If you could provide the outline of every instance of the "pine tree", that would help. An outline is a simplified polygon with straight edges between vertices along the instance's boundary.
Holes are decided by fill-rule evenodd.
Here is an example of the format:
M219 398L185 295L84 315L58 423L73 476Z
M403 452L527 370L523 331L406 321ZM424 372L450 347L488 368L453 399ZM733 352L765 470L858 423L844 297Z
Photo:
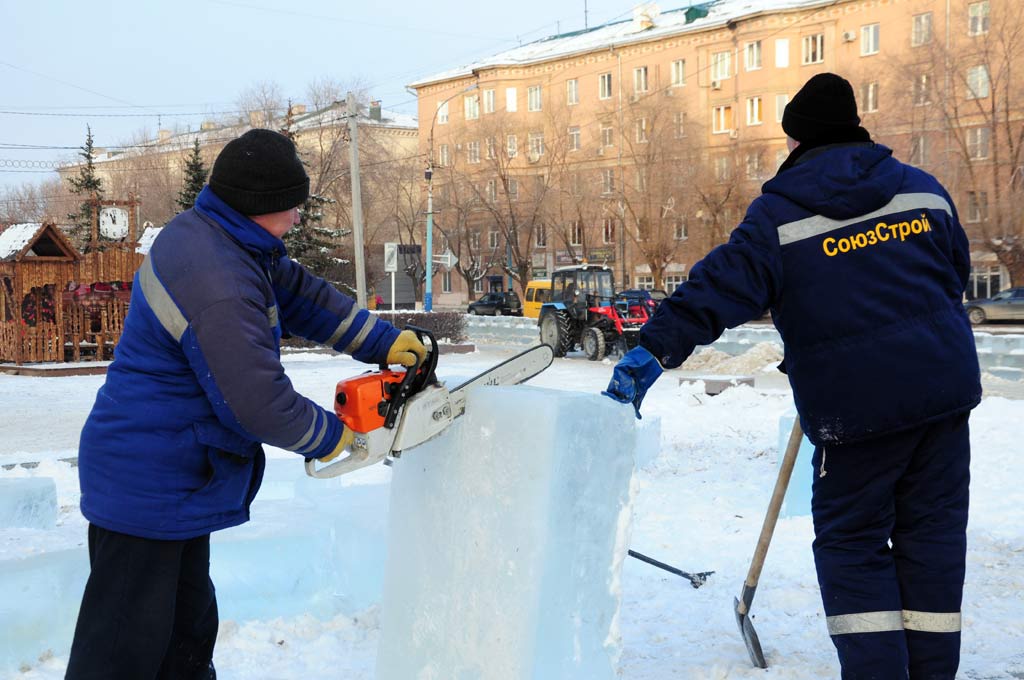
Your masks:
M315 193L311 193L300 209L300 222L284 235L283 239L290 258L301 264L314 274L337 286L341 283L347 261L337 257L340 238L347 234L346 230L335 230L323 225L324 208L336 200ZM296 142L295 123L290 100L283 128L279 131L294 142ZM300 149L299 156L305 167L310 167Z
M91 127L87 125L87 137L85 145L81 147L78 155L83 158L84 164L80 167L78 176L68 178L71 193L77 195L84 195L86 199L80 206L79 211L68 215L68 219L72 221L72 226L69 234L77 246L81 246L88 241L91 235L92 221L92 204L91 200L94 196L99 199L103 198L102 178L97 176L93 158L94 149Z
M198 195L205 185L208 172L200 154L200 144L197 136L194 141L193 149L185 161L183 183L182 189L179 191L176 202L182 211L192 208Z

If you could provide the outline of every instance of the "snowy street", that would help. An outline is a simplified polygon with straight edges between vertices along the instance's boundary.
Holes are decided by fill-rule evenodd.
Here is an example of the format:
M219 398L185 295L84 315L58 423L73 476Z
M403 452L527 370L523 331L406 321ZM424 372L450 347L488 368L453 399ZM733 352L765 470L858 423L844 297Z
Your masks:
M687 581L632 559L626 561L622 581L620 678L628 680L763 678L765 673L751 667L734 619L733 598L739 594L775 480L780 417L792 406L791 392L771 364L751 359L758 384L731 388L715 397L705 395L702 382L679 384L680 371L666 372L644 401L644 417L661 419L660 455L635 473L637 487L631 548L688 572L715 571L706 584L696 591ZM960 677L975 680L1024 678L1024 462L1020 442L1024 429L1024 401L988 395L972 416L972 494ZM78 512L77 471L61 459L75 456L79 431L103 376L47 378L0 376L1 479L47 475L56 479L60 513L57 530L0 529L0 577L15 556L85 543L87 524ZM323 678L373 680L379 632L377 607L354 617L341 616L324 621L309 615L254 621L222 620L214 661L221 680ZM780 518L752 609L753 620L770 666L767 677L791 679L838 678L838 663L826 631L811 553L812 528L809 516ZM286 356L284 364L298 390L330 409L336 381L368 368L348 358L303 352ZM598 392L607 385L614 360L593 363L575 355L559 360L529 384L559 390ZM514 352L485 347L469 355L442 355L438 375L468 377L510 356ZM62 679L68 649L39 650L40 660L4 677L32 680ZM384 480L391 471L381 465L352 475ZM301 459L276 449L270 457ZM41 463L31 469L16 464L28 461ZM316 515L301 520L315 525Z

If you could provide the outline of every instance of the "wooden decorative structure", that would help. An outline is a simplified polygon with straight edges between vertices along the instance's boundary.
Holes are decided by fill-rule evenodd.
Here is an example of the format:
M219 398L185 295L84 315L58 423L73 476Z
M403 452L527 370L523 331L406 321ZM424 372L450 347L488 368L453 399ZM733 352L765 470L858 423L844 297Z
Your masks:
M113 349L120 337L130 298L131 282L144 257L138 251L136 220L138 202L132 196L129 201L100 201L93 197L91 237L82 255L54 223L15 224L0 233L0 363L57 362L90 358L101 360L112 358ZM100 214L109 207L127 207L118 214L127 216L126 234L117 240L103 239L100 230Z

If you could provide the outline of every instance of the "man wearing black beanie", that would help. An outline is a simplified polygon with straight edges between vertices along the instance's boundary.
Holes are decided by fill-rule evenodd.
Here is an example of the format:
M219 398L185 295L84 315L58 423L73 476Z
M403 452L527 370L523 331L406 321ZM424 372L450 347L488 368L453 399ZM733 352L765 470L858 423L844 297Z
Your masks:
M134 280L130 310L116 353L81 436L78 462L82 513L89 521L90 575L84 592L66 678L213 680L212 656L219 623L215 591L209 575L210 532L246 523L265 468L264 443L326 462L336 457L352 443L355 434L332 413L295 391L280 362L280 339L285 332L317 342L371 364L413 364L427 353L412 331L397 331L288 257L281 238L299 221L298 207L309 197L309 181L292 141L275 131L255 129L228 143L216 159L209 181L193 207L172 219L156 239Z
M617 364L606 394L639 410L644 394L666 368L678 367L698 345L712 344L725 330L770 312L786 347L782 369L788 374L803 431L815 446L812 509L815 533L813 548L828 630L837 649L843 678L954 680L959 661L961 604L965 566L970 447L967 420L981 398L980 373L973 334L961 302L970 271L969 245L951 198L933 176L893 159L891 150L874 142L860 124L852 86L837 74L814 75L785 108L782 125L791 153L726 243L707 254L641 330L639 344Z

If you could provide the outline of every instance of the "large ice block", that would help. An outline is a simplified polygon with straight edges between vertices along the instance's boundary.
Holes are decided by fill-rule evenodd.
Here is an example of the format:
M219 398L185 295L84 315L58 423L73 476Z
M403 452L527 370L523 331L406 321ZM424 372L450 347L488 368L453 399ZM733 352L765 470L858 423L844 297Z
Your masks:
M18 478L0 479L0 528L15 528L46 529L54 527L57 519L57 501L56 486L53 478L43 477Z
M394 464L377 680L610 680L615 677L620 644L618 637L619 576L628 545L636 438L633 411L600 395L520 387L480 387L469 394L465 413L443 435L406 453Z
M780 517L807 516L811 515L811 502L813 475L812 457L814 452L814 445L804 436L801 442L796 461L780 512ZM781 415L779 421L778 460L781 465L796 415L794 408Z

